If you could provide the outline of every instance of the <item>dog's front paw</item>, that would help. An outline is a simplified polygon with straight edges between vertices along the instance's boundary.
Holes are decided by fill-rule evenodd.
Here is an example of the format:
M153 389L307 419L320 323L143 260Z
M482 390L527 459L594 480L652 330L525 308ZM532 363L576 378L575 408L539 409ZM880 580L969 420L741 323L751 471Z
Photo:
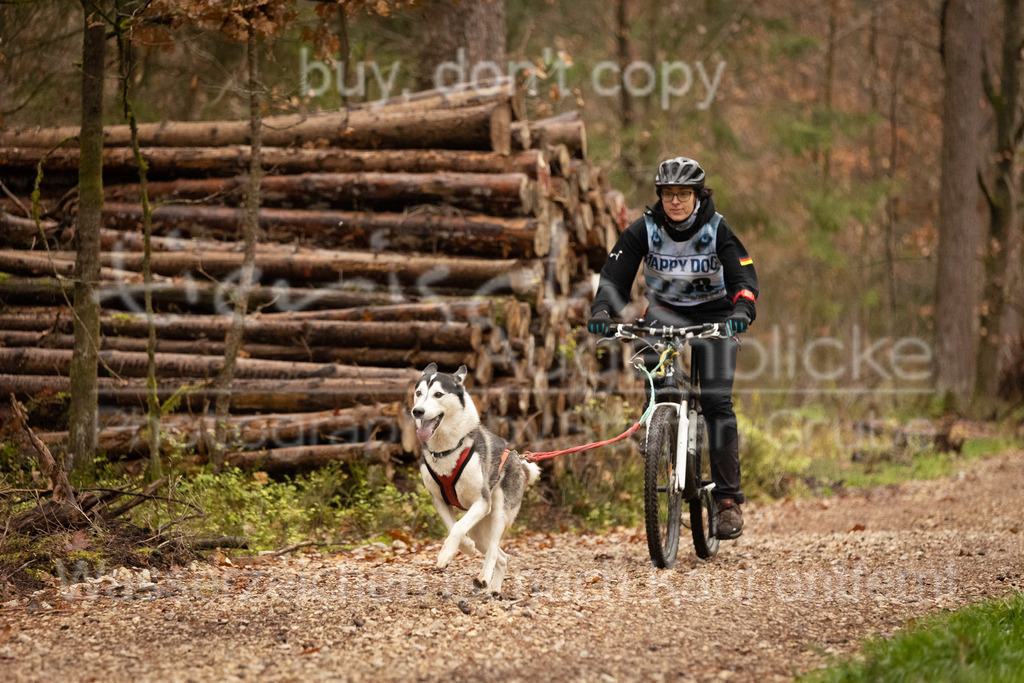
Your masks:
M471 539L467 538L463 538L461 542L459 547L461 552L469 556L472 556L476 554L477 550L475 543Z
M438 557L437 566L438 569L446 569L454 557L459 547L457 544L446 541L444 544Z

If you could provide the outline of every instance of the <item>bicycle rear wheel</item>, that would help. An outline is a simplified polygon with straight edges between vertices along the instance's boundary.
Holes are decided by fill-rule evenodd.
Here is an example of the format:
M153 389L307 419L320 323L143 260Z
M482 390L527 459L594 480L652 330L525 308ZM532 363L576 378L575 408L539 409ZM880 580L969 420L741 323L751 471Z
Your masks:
M710 458L707 423L703 415L697 415L697 446L695 455L692 459L693 465L692 473L699 486L698 494L689 500L690 526L696 553L701 559L710 559L717 553L719 545L717 535L717 505L711 492L706 486L711 483Z
M675 411L665 405L656 409L649 423L645 449L645 512L646 532L649 551L653 564L659 568L671 568L675 564L679 543L682 512L682 492L672 490L671 479L675 463L675 454L677 441L678 419Z

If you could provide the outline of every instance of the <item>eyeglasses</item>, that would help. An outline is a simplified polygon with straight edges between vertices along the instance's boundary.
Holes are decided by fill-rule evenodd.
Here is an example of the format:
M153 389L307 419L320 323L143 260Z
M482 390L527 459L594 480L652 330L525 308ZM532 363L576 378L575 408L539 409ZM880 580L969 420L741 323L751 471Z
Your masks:
M681 202L685 202L695 195L692 190L682 190L677 192L663 191L662 194L662 199L666 202L670 202L675 199L677 199Z

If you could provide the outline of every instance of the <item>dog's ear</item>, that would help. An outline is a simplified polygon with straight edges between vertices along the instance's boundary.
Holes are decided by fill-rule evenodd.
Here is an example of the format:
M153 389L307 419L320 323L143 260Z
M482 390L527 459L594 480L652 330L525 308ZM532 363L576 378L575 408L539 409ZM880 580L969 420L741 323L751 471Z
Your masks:
M457 384L462 385L466 376L468 372L468 369L466 365L462 365L454 374L453 376Z
M423 374L426 375L432 375L436 373L438 369L436 363L431 363L424 369Z

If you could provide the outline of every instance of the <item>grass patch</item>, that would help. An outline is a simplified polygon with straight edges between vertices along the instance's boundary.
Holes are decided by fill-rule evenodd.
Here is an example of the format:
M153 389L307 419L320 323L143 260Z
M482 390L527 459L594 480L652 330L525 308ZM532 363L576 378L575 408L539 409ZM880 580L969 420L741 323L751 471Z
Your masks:
M202 511L201 515L182 521L180 528L185 537L221 536L240 536L248 538L250 551L276 549L309 539L335 544L355 543L401 527L416 535L438 535L444 529L422 487L404 493L385 478L379 467L353 466L336 463L327 467L303 474L271 480L265 473L228 469L216 475L204 470L181 478L174 486L174 496ZM138 524L156 529L175 520L181 513L181 507L148 506L132 518Z
M1024 594L1017 594L1007 599L979 603L953 613L927 617L912 624L911 629L889 640L877 638L866 641L860 659L833 665L825 670L809 674L799 680L817 683L845 683L889 681L1019 682L1024 668Z

